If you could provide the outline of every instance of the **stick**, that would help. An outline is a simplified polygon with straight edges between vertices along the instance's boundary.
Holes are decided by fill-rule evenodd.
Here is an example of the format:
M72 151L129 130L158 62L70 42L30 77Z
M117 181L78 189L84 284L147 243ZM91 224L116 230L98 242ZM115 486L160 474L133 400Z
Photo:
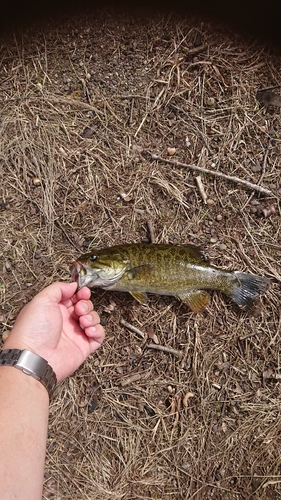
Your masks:
M155 236L153 224L151 220L147 220L147 224L149 232L150 238L150 240L152 244L155 243L156 239L155 241Z
M135 333L140 336L144 339L146 339L146 334L144 333L136 327L125 321L126 320L121 319L120 322L121 326L122 325L132 332Z
M150 156L152 160L156 160L172 165L180 167L189 168L193 170L209 174L215 176L223 178L236 183L241 184L251 189L267 195L274 195L271 191L258 185L242 179L224 174L221 172L214 171L192 164L187 164L179 162L175 160L168 160L146 150L143 153L144 157L146 154Z
M149 371L145 371L147 372L138 373L140 372L131 375L121 381L121 386L124 387L130 384L139 380L147 378L149 375Z
M126 379L125 379L121 381L121 386L124 387L132 383L141 379L142 377L140 373L136 373Z
M207 196L205 191L204 186L201 179L201 176L196 176L196 180L199 191L205 205L206 203L207 205Z
M70 244L79 252L81 252L81 248L80 250L68 235L61 224L58 219L55 219L54 222L54 224L58 226L59 228L63 233Z
M172 354L178 357L182 357L183 353L181 351L175 350L175 349L164 346L154 344L150 344L146 346L148 348Z

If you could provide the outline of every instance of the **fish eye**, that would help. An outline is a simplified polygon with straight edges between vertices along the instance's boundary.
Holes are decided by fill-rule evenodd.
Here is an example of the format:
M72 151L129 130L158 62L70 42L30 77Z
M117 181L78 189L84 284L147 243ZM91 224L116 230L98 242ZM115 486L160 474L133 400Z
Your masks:
M95 255L91 255L89 259L91 262L92 260L92 262L97 260L97 256Z

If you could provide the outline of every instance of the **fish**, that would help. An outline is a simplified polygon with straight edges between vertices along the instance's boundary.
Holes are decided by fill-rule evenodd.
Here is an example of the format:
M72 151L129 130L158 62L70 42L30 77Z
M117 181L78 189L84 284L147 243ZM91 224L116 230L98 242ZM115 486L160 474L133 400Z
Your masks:
M203 311L210 302L210 294L205 290L216 290L224 294L231 299L241 308L247 310L251 309L255 300L267 290L269 282L267 278L245 272L224 270L211 265L204 251L198 247L191 244L170 245L166 244L136 243L132 244L123 244L101 249L95 249L91 252L80 256L77 260L71 264L71 274L72 280L77 282L79 289L85 287L128 292L141 304L147 304L147 293L172 296L176 297L184 303L194 312L199 313Z

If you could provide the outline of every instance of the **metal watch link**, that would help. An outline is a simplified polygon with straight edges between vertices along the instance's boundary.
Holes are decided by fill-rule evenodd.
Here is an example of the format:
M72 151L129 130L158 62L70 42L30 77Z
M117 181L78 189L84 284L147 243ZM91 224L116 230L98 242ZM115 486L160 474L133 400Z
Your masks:
M47 389L50 398L51 398L57 383L56 375L52 368L45 359L38 355L32 352L27 350L13 349L4 349L0 351L0 366L12 366L16 368L26 374L34 378L40 382Z

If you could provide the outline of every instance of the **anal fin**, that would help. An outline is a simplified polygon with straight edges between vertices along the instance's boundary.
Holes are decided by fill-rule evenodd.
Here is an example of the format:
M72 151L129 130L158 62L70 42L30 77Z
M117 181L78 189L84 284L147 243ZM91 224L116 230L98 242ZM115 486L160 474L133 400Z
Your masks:
M128 292L140 303L142 304L146 304L147 302L147 296L145 292L133 291Z
M208 293L202 290L192 290L192 291L184 293L177 295L179 298L181 300L194 312L198 313L202 312L209 303L210 299L210 297Z

